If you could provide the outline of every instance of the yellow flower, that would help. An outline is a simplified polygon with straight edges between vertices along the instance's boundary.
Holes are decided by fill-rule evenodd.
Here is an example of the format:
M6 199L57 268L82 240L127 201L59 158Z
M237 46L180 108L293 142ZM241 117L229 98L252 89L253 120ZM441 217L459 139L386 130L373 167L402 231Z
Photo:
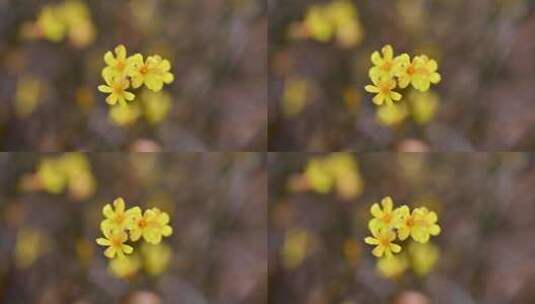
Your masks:
M103 75L106 85L102 85L98 86L98 90L104 93L110 93L106 99L106 102L111 105L115 105L118 101L122 105L126 105L128 101L132 101L136 96L132 93L125 90L129 88L129 81L125 78L119 78L112 76L108 73L103 73Z
M438 68L438 65L436 61L432 59L429 59L425 54L420 56L416 56L413 60L414 70L414 74L412 77L411 82L414 88L418 90L423 92L429 90L430 84L436 84L440 82L441 78L440 74L436 72Z
M399 255L393 255L388 257L384 257L377 260L376 267L377 272L381 275L386 278L392 279L396 279L400 277L407 270L409 266L409 262L406 256L403 253Z
M124 258L112 259L109 264L108 271L116 277L124 279L134 277L141 267L141 262L139 256L135 254L128 256L124 256Z
M415 273L420 276L424 276L433 270L439 258L440 253L438 248L430 243L422 244L421 243L411 242L408 247L408 251L411 261L412 267Z
M396 104L388 105L383 105L377 108L376 117L379 123L386 126L393 127L402 123L406 119L409 114L409 110L408 109L407 104L402 101Z
M62 22L61 17L57 10L52 6L45 6L41 12L40 12L36 22L39 28L42 32L44 37L49 40L54 42L58 42L62 40L65 35L67 29L66 25Z
M374 203L371 208L370 211L374 218L369 221L369 230L375 230L379 228L389 229L397 227L399 224L401 219L398 213L398 210L393 210L393 202L391 198L387 196L381 200L382 209L378 203Z
M392 105L394 101L399 101L403 95L392 90L396 87L396 82L393 78L378 77L380 76L372 78L373 85L366 85L365 88L366 91L372 93L376 93L376 95L373 99L373 102L377 105L381 105L385 103L388 105Z
M311 159L308 164L306 168L304 174L309 185L314 191L325 194L330 192L333 186L335 181L325 164L321 159Z
M125 46L121 44L116 47L114 51L116 55L115 57L111 51L106 52L104 56L104 60L107 65L108 66L103 69L102 73L105 79L107 77L121 79L127 76L131 76L134 70L133 64L137 55L139 54L127 58L127 52Z
M174 78L173 74L169 72L171 66L169 61L157 55L148 57L144 62L142 54L136 54L130 58L132 58L133 71L131 75L133 88L137 88L145 84L146 87L155 92L161 91L164 83L167 84L173 82Z
M172 96L168 93L163 91L156 93L149 90L143 90L140 97L142 102L145 117L147 121L151 124L157 124L164 120L168 114L172 106Z
M388 257L395 253L399 253L402 247L392 242L397 238L395 232L388 228L370 227L371 232L373 237L366 237L364 241L370 245L376 245L376 247L372 250L372 254L377 257L381 257L384 255Z
M369 71L369 75L371 79L378 78L384 78L389 79L394 76L396 71L397 63L394 57L394 53L393 49L391 45L385 45L381 50L382 56L378 51L374 51L371 56L371 60L374 65Z
M395 74L398 78L398 84L400 88L405 88L413 81L416 74L416 67L413 59L412 63L409 54L403 53L397 57L397 63L399 68L397 69Z
M157 208L153 208L145 211L142 218L140 218L138 213L136 224L133 229L134 233L134 239L136 236L138 240L141 234L146 241L151 244L159 244L162 237L167 237L171 235L173 231L172 227L168 225L169 221L169 215L166 213L161 211Z
M141 251L144 259L144 267L146 272L152 275L158 275L164 272L168 267L171 261L172 257L172 251L170 247L162 243L158 245L152 245L147 243L143 243L141 247Z
M308 9L306 16L304 20L304 25L308 31L311 37L319 41L324 42L329 41L334 33L334 29L326 14L326 12L322 6L314 5Z
M398 214L401 220L400 221L397 228L398 230L398 236L400 240L406 240L410 235L414 238L415 232L418 230L414 229L418 226L416 224L415 213L416 209L411 212L408 206L404 205L396 209L398 210Z
M413 209L414 227L411 228L411 237L416 241L422 243L426 243L429 239L430 235L432 236L436 236L440 234L441 230L440 226L436 223L438 218L435 212L431 211L424 207L420 208Z
M103 228L102 231L105 238L99 238L95 241L100 245L109 247L104 251L104 255L110 259L116 257L114 256L122 257L126 254L131 254L133 251L133 247L132 247L123 243L127 241L128 237L127 232L110 229Z
M107 230L109 229L117 231L122 231L131 225L134 216L139 208L140 207L136 207L125 211L125 203L123 199L119 197L113 201L114 210L110 204L106 204L103 208L102 212L105 218L101 223L101 230Z
M130 239L133 241L138 241L142 235L146 240L149 236L149 224L151 220L146 210L144 215L139 207L132 208L131 219L128 228L130 232Z

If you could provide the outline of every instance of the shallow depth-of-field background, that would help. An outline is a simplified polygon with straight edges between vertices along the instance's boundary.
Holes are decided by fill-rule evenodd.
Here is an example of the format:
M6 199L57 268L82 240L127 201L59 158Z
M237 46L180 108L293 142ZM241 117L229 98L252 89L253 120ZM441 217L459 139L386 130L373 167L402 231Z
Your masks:
M266 298L266 189L265 160L262 156L245 153L229 154L182 154L178 156L170 154L120 154L110 153L86 156L82 154L4 154L0 158L0 303L120 303L143 304L170 303L264 303ZM139 260L136 266L122 266L117 273L124 275L122 279L108 270L108 259L102 254L105 248L97 245L94 240L101 235L99 228L102 207L121 195L130 207L137 205L143 208L158 207L169 214L174 233L161 241L166 250L143 252L140 243L131 243ZM58 164L71 176L64 188L51 186L58 185Z
M61 0L57 1L25 0L21 1L0 1L0 149L5 151L22 150L59 151L80 149L103 151L125 149L134 151L147 150L260 150L266 147L266 103L265 82L266 32L265 5L262 1L244 0L193 1L189 0L123 0L113 1ZM103 54L121 43L125 45L129 55L138 52L147 55L159 54L171 61L175 81L163 89L171 98L170 108L154 110L167 113L165 118L153 123L142 114L136 120L125 114L120 125L108 117L108 106L104 100L106 95L97 91L97 86L103 83L100 73L104 65ZM43 9L66 2L84 3L88 9L90 26L85 22L62 40L57 42L38 37L33 39L28 38L39 34L39 29L32 31L31 23L37 20ZM53 34L57 26L52 20L43 17L43 22ZM75 22L82 20L74 11L69 14Z
M535 179L533 154L506 153L448 154L394 154L390 153L350 154L359 167L338 166L345 162L333 161L332 154L310 154L306 156L291 153L269 155L269 287L270 303L314 303L375 304L379 303L414 304L531 303L535 301L533 286L535 279L535 247L532 241L535 230L535 214L533 210ZM386 278L375 269L375 258L371 253L373 247L364 243L364 238L370 234L367 227L371 205L387 195L391 196L397 205L407 204L413 207L425 206L437 212L442 231L439 236L431 238L431 243L439 250L420 251L405 270L394 267L389 270L393 278ZM324 187L329 179L317 170L305 170L310 162L327 160L344 181L333 188ZM402 251L413 255L406 246Z
M308 24L303 24L311 7L322 9L340 0L321 1L305 0L291 1L269 0L269 69L269 128L269 146L271 150L291 150L325 151L342 150L372 151L386 148L401 151L451 150L460 151L499 149L520 151L535 147L534 129L535 121L535 88L532 75L535 69L535 2L528 0L372 0L346 0L355 8L356 16L344 28L341 38L329 38L325 19L310 17ZM428 103L422 98L419 108L398 116L385 112L382 121L376 117L376 107L372 102L372 95L364 91L364 86L369 83L370 54L386 44L391 44L397 54L404 52L414 55L425 54L438 60L442 83L431 87L436 96ZM335 19L349 18L346 9L337 11ZM310 26L318 33L316 37L310 37Z

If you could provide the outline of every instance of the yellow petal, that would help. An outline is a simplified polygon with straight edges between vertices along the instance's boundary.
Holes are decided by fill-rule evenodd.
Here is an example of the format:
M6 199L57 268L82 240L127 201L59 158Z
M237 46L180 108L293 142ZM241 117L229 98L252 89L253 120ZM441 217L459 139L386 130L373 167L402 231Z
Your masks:
M441 230L440 226L435 224L430 227L429 231L431 235L435 236L440 234Z
M116 252L116 250L114 248L110 247L105 250L104 255L109 258L113 258L115 256Z
M382 216L383 214L383 213L378 203L374 203L371 208L370 211L373 216L378 218Z
M123 244L121 247L122 251L127 254L131 254L133 251L133 247L132 247L128 245Z
M441 75L437 73L432 73L430 77L430 81L434 84L436 84L440 82L441 80Z
M378 93L380 89L375 86L370 85L366 85L365 88L366 91L372 93Z
M162 235L168 237L166 236L170 236L173 232L173 231L172 227L168 226L164 226L162 229Z
M103 238L99 238L95 240L98 245L104 246L108 246L110 245L110 241L107 239Z
M383 198L381 202L381 203L383 207L383 211L386 212L392 212L393 208L393 202L391 198L392 197L386 196L388 197Z
M108 52L106 52L104 56L104 60L106 64L111 66L115 65L116 61L113 55L109 50Z
M391 92L391 96L392 100L397 101L399 101L402 97L403 96L399 93L395 92Z
M383 58L386 60L390 60L393 59L393 49L391 45L386 45L382 48L382 52L384 56Z
M124 92L124 96L126 100L131 101L135 99L135 94L134 94L130 92Z
M113 203L114 207L115 207L115 211L119 213L123 213L125 209L125 204L124 200L120 197L116 199L115 199Z
M391 252L398 253L402 250L400 249L402 249L400 245L394 244L393 243L390 245L390 249L393 251Z
M117 59L126 59L126 49L124 45L120 44L115 48L115 52L117 56Z
M383 249L386 249L382 246L377 246L372 250L372 254L377 257L379 257L383 256L385 250Z
M105 93L111 93L112 91L111 87L104 85L99 85L98 88L99 91Z
M107 218L109 218L113 217L114 213L112 208L110 204L106 204L103 208L102 211L103 215Z
M371 59L372 63L378 66L382 64L382 60L380 55L378 51L374 51L371 56Z
M383 94L380 93L378 94L372 99L374 104L378 105L382 105L384 101L384 99L385 99Z
M377 239L370 237L366 237L364 240L366 244L375 245L379 244L379 241Z

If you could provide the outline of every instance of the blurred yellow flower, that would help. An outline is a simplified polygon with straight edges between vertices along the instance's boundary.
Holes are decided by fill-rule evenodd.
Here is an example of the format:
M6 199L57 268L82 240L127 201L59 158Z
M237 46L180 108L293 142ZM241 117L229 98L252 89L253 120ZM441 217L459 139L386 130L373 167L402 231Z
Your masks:
M93 194L96 188L96 182L91 172L90 164L85 155L79 153L74 152L70 153L66 153L59 157L53 158L44 158L40 163L37 170L36 176L43 190L51 193L58 194L62 192L68 187L69 193L73 198L78 200L87 198Z
M396 82L394 79L377 76L372 78L373 85L366 85L365 90L370 93L377 93L373 99L374 103L379 106L384 104L388 105L392 105L394 101L399 101L403 96L399 93L392 90L396 88Z
M50 158L46 159L45 157L40 163L37 171L37 175L41 183L44 190L51 193L58 194L62 192L66 184L67 180L66 176L63 173L61 166L59 165L60 161Z
M398 103L389 105L383 105L378 107L376 113L376 117L379 123L386 126L392 127L400 124L408 117L409 113L408 109L407 104L402 101Z
M315 191L321 193L326 193L330 192L334 183L334 178L330 175L328 170L324 164L320 159L313 159L308 162L304 174L310 187Z
M392 255L387 257L383 257L377 260L376 265L376 269L379 274L384 277L390 279L396 279L403 275L409 267L409 263L407 258L405 254L401 254L397 255Z
M313 5L309 7L302 23L304 29L305 35L298 34L295 36L304 36L322 42L328 42L335 37L340 47L352 47L360 43L363 37L363 30L358 16L358 12L356 8L350 1L344 0L339 0L323 5Z
M54 42L59 42L64 38L67 28L65 24L61 21L61 16L57 10L52 6L45 6L40 12L37 18L36 24L42 32L43 36L47 39Z
M129 88L129 81L125 78L118 78L113 76L109 73L104 73L103 75L106 85L102 85L98 86L98 90L104 93L109 93L108 97L106 98L106 102L111 105L115 105L118 101L120 105L127 105L127 101L132 101L136 96L132 93L125 90Z
M171 261L172 255L172 251L170 247L162 243L157 245L153 245L148 243L143 243L141 247L141 251L144 259L144 267L145 271L151 275L155 276L160 274L166 271Z
M110 120L119 126L127 126L132 124L136 122L142 114L139 105L134 102L129 105L130 106L115 105L110 108L108 114Z
M109 247L104 251L104 255L112 260L116 256L120 258L124 257L125 254L131 254L133 251L133 247L128 245L124 244L128 239L128 236L126 232L119 230L111 229L111 227L102 226L102 232L105 238L99 238L95 241L100 245Z
M157 124L163 121L167 116L171 108L172 104L172 98L170 94L166 92L162 91L155 93L149 90L145 90L141 92L140 98L143 106L144 116L147 121L151 124Z
M24 269L30 267L35 261L49 250L50 246L50 239L42 232L36 229L30 228L22 228L17 234L16 242L14 251L15 265L19 268Z
M311 245L311 237L307 231L299 228L287 230L281 252L283 264L285 268L290 269L294 269L301 265L306 256Z
M411 242L408 247L408 251L411 261L412 268L415 273L420 276L424 276L431 272L435 266L439 258L440 253L438 248L430 243L423 244L415 242Z
M398 209L393 209L393 201L391 197L387 196L381 200L380 206L379 203L374 203L370 209L370 212L374 218L369 221L369 225L370 230L385 229L390 229L394 228L398 226L401 220L400 215Z
M304 108L306 104L307 96L309 88L308 80L297 76L289 78L285 80L284 89L282 100L282 108L283 114L287 117L293 117L301 113Z
M34 76L24 75L18 80L16 89L15 98L15 114L20 118L24 118L30 115L36 108L38 106L46 87L42 80Z
M308 10L305 18L304 23L311 37L317 40L322 42L326 42L331 39L334 30L325 13L321 6L313 5Z
M387 257L391 256L394 253L399 253L402 249L400 245L393 243L396 238L395 232L388 228L380 228L376 226L370 226L370 230L372 234L372 237L367 237L363 240L368 244L377 246L372 250L372 254L377 257L381 257L384 255Z
M346 199L351 199L357 197L362 193L364 185L359 170L358 165L355 159L350 153L332 153L322 158L314 158L309 161L303 174L310 188L315 191L323 194L331 192L334 188L340 197Z
M439 104L439 96L435 93L431 91L423 92L411 91L409 95L407 100L411 107L411 111L413 119L417 124L426 124L430 122L434 117L438 108Z
M141 267L141 262L140 258L137 254L133 254L128 256L123 256L123 258L117 258L111 260L108 267L108 271L115 276L122 279L129 278L135 276Z

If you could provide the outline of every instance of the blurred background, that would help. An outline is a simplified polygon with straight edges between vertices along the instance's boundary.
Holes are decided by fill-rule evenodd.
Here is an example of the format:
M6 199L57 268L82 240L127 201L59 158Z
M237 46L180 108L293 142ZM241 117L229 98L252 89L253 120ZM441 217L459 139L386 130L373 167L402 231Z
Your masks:
M271 151L291 151L302 150L322 152L341 150L372 151L382 149L409 151L446 150L450 151L503 150L526 151L535 148L535 88L532 75L535 68L535 22L535 1L529 0L372 0L327 0L323 1L301 0L292 1L268 0L269 30L269 75L268 79L269 141L268 145ZM396 54L406 52L412 55L425 54L437 60L442 81L426 94L417 94L409 89L401 90L405 102L396 109L377 108L372 102L372 95L364 91L364 86L369 83L370 54L387 44L391 44Z
M268 247L270 303L278 303L409 304L535 303L535 246L532 241L535 230L534 196L535 178L535 155L519 153L460 153L440 154L402 153L322 154L272 153L268 158L269 182L269 224ZM371 253L373 247L364 243L364 238L370 235L367 226L370 217L370 206L389 194L397 206L408 204L411 208L424 206L438 214L438 222L442 228L441 234L422 247L410 242L396 242L404 247L398 259L379 263Z
M101 151L118 150L145 151L264 150L267 144L266 131L266 31L265 2L255 0L120 0L116 1L94 0L30 0L18 1L0 0L0 149L5 151L22 150L46 151L84 150ZM97 86L103 83L100 74L104 66L103 55L120 43L125 45L129 55L138 52L146 56L158 54L171 61L175 82L165 86L162 94L138 97L136 108L111 111L105 100L106 95L97 91ZM144 94L143 90L135 90L137 97Z
M256 154L245 153L223 154L217 153L200 154L196 153L166 154L139 153L123 154L108 153L98 154L17 154L1 153L0 158L0 303L120 303L145 304L168 303L192 304L213 303L265 303L267 288L266 239L266 185L265 156ZM102 207L119 196L123 197L128 207L139 206L143 209L157 207L169 214L174 233L158 246L151 246L142 242L131 243L135 253L123 262L111 262L103 254L105 248L97 245L95 241L101 234L99 227Z

